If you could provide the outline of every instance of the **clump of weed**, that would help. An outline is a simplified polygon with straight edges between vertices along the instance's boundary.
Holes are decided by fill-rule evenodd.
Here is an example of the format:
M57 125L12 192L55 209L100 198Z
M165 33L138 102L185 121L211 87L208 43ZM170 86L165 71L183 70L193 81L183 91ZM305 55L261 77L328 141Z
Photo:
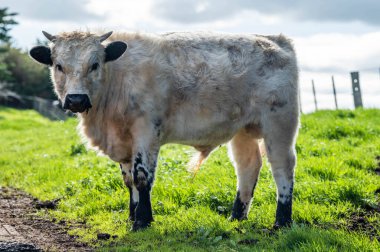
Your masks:
M71 144L70 152L70 156L74 156L84 154L88 153L87 152L87 151L86 147L82 144L73 144L72 146Z
M338 118L344 119L345 118L354 118L356 117L354 112L345 110L338 110L336 114Z

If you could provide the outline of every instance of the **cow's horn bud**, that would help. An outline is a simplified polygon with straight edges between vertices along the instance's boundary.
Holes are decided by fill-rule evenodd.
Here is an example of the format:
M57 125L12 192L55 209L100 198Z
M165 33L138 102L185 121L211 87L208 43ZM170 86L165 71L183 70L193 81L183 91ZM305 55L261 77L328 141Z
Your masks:
M56 38L56 36L54 36L48 33L49 32L42 31L42 32L47 39L52 42L55 42Z
M111 31L99 37L100 41L101 42L105 41L108 37L110 37L113 32L114 31Z

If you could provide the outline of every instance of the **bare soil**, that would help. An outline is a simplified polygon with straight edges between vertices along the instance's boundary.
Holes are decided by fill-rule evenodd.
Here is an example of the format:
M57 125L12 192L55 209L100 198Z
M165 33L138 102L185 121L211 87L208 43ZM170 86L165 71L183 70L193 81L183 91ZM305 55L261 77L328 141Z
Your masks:
M75 237L69 235L67 232L70 228L66 226L64 222L56 223L52 222L37 215L37 208L54 208L55 202L40 202L24 192L11 188L0 188L0 251L90 251L94 250L83 243L76 241Z
M358 213L351 216L348 225L347 230L364 232L371 240L375 239L379 241L380 243L380 237L377 231L377 227L373 224L368 221L367 217L370 215L374 214L374 211L375 211L379 212L378 208L377 210L374 210L365 212Z

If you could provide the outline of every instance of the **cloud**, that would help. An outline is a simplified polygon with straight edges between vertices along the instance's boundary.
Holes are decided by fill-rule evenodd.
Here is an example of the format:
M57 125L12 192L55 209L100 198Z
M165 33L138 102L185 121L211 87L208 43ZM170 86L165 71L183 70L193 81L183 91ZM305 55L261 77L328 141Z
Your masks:
M263 14L272 15L277 15L286 18L290 18L301 21L335 21L340 22L355 21L359 21L380 27L380 17L377 12L380 8L380 1L376 0L349 1L343 0L319 1L291 0L292 1L274 0L270 1L248 0L238 0L234 1L218 0L186 0L182 1L170 0L159 0L154 3L153 13L159 17L181 23L193 22L193 23L210 21L223 19L235 15L244 10L253 10Z
M2 0L0 4L3 7L8 7L11 12L17 12L21 18L32 20L37 20L49 22L60 21L77 22L98 19L99 21L102 17L93 13L86 9L86 5L88 2L88 0L57 0L53 1L49 0L25 0L21 1L9 0Z
M361 35L343 34L320 34L308 37L295 38L295 44L301 69L312 72L322 72L339 73L357 70L364 71L376 71L380 64L380 47L378 41L380 41L380 32L374 32Z
M193 22L191 23L212 21L229 17L234 14L243 8L237 4L233 4L229 1L203 1L199 0L191 1L186 0L184 1L160 0L155 3L152 11L155 15L165 19L169 19L178 22L182 23L186 23Z
M294 38L300 69L300 78L301 96L303 111L310 112L314 110L313 98L311 80L314 80L318 103L319 108L335 108L332 90L332 83L331 76L334 76L335 84L337 92L339 108L353 108L352 83L350 71L359 71L363 102L365 107L380 107L380 82L379 78L380 56L380 46L377 41L380 41L380 32L373 32L360 35L348 34L321 34L305 37L298 37Z

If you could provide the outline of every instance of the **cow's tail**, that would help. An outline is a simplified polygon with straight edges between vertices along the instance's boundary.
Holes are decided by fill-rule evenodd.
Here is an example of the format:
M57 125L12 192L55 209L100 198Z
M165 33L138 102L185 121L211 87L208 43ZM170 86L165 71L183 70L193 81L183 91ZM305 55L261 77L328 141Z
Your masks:
M262 157L266 155L266 152L265 143L263 139L260 139L259 141L259 145L260 153Z
M187 166L187 170L195 176L199 170L206 157L201 153L203 152L198 152L191 158Z
M187 166L187 170L195 176L199 170L202 164L208 156L212 150L213 149L203 149L199 151L190 159L190 160Z

